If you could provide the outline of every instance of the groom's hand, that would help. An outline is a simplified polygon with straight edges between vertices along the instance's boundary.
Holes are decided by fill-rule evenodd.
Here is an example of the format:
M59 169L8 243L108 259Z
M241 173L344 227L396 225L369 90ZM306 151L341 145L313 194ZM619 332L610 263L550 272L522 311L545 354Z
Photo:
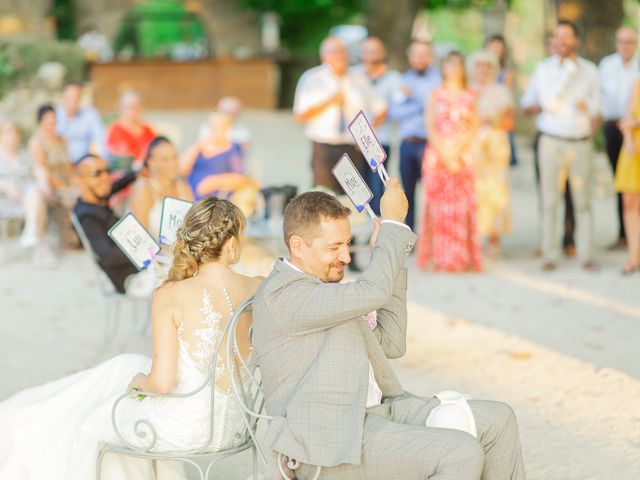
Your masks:
M386 189L381 199L380 204L381 216L382 220L390 220L402 223L404 223L408 210L408 201L396 177L391 177L387 183Z

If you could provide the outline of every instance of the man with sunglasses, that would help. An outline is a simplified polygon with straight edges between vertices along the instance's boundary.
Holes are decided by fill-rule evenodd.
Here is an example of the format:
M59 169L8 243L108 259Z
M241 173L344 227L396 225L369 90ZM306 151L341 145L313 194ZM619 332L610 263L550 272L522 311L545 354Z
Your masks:
M98 264L112 282L117 292L138 297L149 296L153 289L154 283L146 271L138 272L136 268L108 235L109 229L120 219L109 206L110 197L127 187L136 180L138 172L130 172L120 179L112 183L109 169L106 161L92 154L86 154L75 163L75 170L77 181L81 189L81 195L76 204L73 211L81 225L97 258Z

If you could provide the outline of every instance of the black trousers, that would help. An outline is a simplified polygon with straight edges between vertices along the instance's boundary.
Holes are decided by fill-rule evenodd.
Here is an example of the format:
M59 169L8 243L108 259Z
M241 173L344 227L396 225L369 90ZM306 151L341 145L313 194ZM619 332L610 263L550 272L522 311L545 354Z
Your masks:
M603 125L603 133L605 141L605 146L614 176L616 171L618 160L623 142L623 135L617 125L617 121L605 121ZM623 217L623 211L622 194L618 193L617 196L617 208L619 224L619 231L618 236L620 240L626 238Z
M574 235L575 229L575 219L569 179L567 179L565 189L565 211L564 226L563 247L571 246L575 245ZM534 168L537 188L539 198L541 198L540 171L539 158L539 143L541 132L536 132L533 145L534 161Z
M360 173L364 177L365 169L368 168L364 161L364 157L357 149L355 145L345 144L340 144L336 145L313 142L312 149L312 160L311 164L313 176L313 186L321 186L326 187L339 194L344 193L341 187L333 175L332 170L335 165L344 153L347 153Z

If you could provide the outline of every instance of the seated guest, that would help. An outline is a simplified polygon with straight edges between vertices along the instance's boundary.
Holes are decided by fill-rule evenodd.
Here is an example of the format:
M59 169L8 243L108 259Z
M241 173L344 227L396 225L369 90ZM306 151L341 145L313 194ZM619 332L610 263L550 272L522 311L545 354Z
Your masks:
M294 478L311 479L319 466L322 479L412 480L441 479L523 480L525 475L516 418L512 409L504 403L475 400L460 404L465 416L458 416L460 431L449 422L436 421L435 417L443 418L439 397L420 397L404 391L388 359L402 357L406 349L407 307L407 271L404 263L417 237L403 223L409 203L396 178L391 178L381 201L381 223L378 227L370 264L354 282L341 283L346 265L350 263L349 244L352 237L348 218L350 211L331 195L320 192L307 192L290 201L285 211L284 234L290 257L278 261L273 271L257 290L253 306L254 346L263 381L266 411L274 417L267 426L264 442L283 469L292 478L289 465L283 465L284 456L301 463Z
M62 105L56 110L57 118L57 133L63 137L67 144L69 158L75 163L88 152L104 155L105 151L104 141L105 141L104 129L101 117L95 108L81 105L83 87L78 83L70 83L65 86L62 93Z
M497 57L489 51L479 51L469 58L469 69L471 76L470 88L477 94L476 108L480 126L474 144L474 155L476 174L476 191L478 206L477 222L479 234L488 240L488 254L493 255L500 253L500 237L510 232L510 200L508 174L511 152L509 140L509 133L514 127L514 103L510 90L496 81L500 65Z
M216 110L221 113L228 115L232 118L232 125L228 136L233 143L241 146L243 154L245 156L251 140L251 134L247 127L240 122L239 118L242 111L242 104L238 98L234 96L226 96L219 100Z
M168 138L159 135L153 139L149 145L144 164L148 171L150 176L140 178L134 185L129 204L131 211L142 224L147 228L154 238L158 238L160 228L163 198L168 196L190 201L194 200L193 195L188 184L180 178L178 156L175 148Z
M34 248L33 257L33 263L37 266L48 266L55 263L55 257L46 244L45 239L46 216L47 212L46 203L44 199L44 177L39 169L40 184L36 180L36 172L28 155L20 147L21 133L15 122L5 121L0 126L0 217L24 217L25 223L21 238L21 245L25 248Z
M43 188L45 199L49 205L62 208L63 212L60 217L61 227L61 240L64 247L75 248L80 244L68 220L68 213L73 206L78 196L78 192L73 183L72 165L69 159L65 140L56 133L57 126L56 113L53 107L49 105L44 105L37 110L37 127L28 144L29 152L35 161L37 169L41 172L44 179Z
M196 199L211 195L230 199L235 192L248 188L257 191L257 186L253 180L244 175L244 170L242 162L242 148L231 140L230 135L233 120L231 116L217 112L210 115L207 133L187 150L181 159L181 173L186 177Z
M87 154L76 163L77 180L81 188L81 196L75 205L74 212L87 236L93 250L98 258L98 264L112 282L117 292L139 297L145 297L151 294L155 286L155 280L147 270L139 272L127 257L116 245L108 235L108 231L119 219L108 205L109 198L113 195L136 180L136 173L132 172L112 184L106 161L91 154Z
M135 91L129 91L122 94L119 103L119 117L108 127L106 145L108 155L112 169L130 170L134 167L140 168L143 164L148 147L156 135L150 125L144 122L142 118L142 108L140 96Z

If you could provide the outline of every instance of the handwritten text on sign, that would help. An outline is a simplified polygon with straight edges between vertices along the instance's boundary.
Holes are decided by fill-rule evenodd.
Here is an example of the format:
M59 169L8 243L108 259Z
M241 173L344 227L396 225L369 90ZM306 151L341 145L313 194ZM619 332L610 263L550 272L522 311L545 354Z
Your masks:
M333 168L333 173L338 182L355 206L358 212L362 212L373 198L373 194L365 182L347 154L344 154Z
M111 228L108 233L117 245L127 256L132 263L140 270L146 268L154 256L160 251L160 247L155 241L151 235L137 219L130 212Z
M349 131L358 145L370 168L375 172L379 165L386 161L387 155L376 136L364 113L361 110L356 116L349 126Z
M178 229L182 224L184 217L193 204L191 202L167 196L163 200L161 220L159 235L159 242L164 245L173 245L176 240L176 234Z

